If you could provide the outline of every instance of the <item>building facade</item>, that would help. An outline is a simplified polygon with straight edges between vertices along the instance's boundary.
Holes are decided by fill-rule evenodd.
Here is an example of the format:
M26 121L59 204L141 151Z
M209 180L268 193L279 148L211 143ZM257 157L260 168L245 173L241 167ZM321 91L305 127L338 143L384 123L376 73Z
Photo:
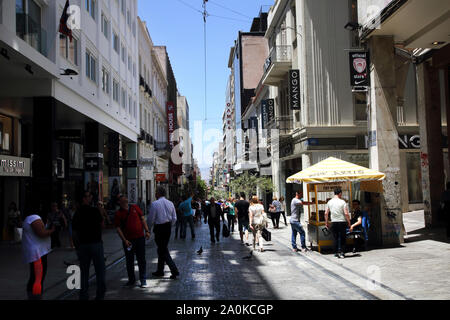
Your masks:
M49 210L49 202L54 201L65 203L77 200L84 190L92 190L95 200L110 201L112 181L117 180L123 192L130 190L128 182L136 179L136 168L123 170L120 160L135 160L137 155L136 143L139 132L139 119L138 106L139 100L137 66L138 49L137 20L137 1L71 1L71 5L78 6L80 15L80 26L72 30L72 40L58 32L58 26L66 1L61 0L51 1L18 0L1 2L0 33L0 45L2 53L0 64L1 69L0 112L6 119L1 127L11 137L9 145L2 143L4 152L10 155L32 159L32 178L25 183L18 182L15 194L2 193L1 211L3 216L8 202L15 200L22 210L28 210L24 204L42 203L43 211ZM9 123L15 124L11 130Z

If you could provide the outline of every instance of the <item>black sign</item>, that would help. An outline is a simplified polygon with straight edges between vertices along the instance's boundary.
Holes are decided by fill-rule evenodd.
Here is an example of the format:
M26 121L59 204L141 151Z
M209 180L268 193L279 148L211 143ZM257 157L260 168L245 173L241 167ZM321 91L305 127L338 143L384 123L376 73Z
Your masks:
M293 110L300 110L301 106L300 83L300 74L299 70L290 70L289 73L289 97L290 109Z
M95 157L97 158L86 157L85 160L85 169L88 171L98 171L102 169L103 159L101 158Z
M73 129L66 129L62 130L56 130L55 134L56 140L75 141L80 141L82 137L82 133L81 130Z
M356 87L366 87L370 86L369 68L370 64L370 57L368 52L349 52L350 62L350 68L351 82L351 86Z
M120 167L125 168L137 168L138 164L137 166L137 160L122 160L121 162L122 166Z
M262 100L261 104L262 122L262 129L264 129L268 123L272 121L275 117L274 112L274 99L268 99L266 100Z

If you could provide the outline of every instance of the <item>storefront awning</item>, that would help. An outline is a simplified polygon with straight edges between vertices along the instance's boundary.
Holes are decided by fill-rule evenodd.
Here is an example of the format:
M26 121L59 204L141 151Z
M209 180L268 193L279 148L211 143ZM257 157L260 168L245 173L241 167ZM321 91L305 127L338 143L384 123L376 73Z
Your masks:
M288 178L286 182L289 183L322 183L348 181L354 182L369 181L381 181L385 179L385 174L351 163L335 158L331 157L298 173Z

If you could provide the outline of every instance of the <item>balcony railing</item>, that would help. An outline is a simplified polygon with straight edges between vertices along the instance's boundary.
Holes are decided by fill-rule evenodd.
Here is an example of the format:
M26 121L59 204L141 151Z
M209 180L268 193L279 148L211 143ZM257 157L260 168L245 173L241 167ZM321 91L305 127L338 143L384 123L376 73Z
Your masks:
M264 72L265 74L272 64L277 63L291 63L292 61L292 47L289 45L282 45L280 46L276 46L272 48L267 59L266 58L266 62L264 65Z
M279 131L279 135L282 136L289 135L291 134L293 129L294 129L293 122L293 116L289 115L285 116L282 116L276 117L269 122L268 121L267 128L272 129L278 129Z
M169 151L169 144L166 142L155 141L154 145L155 149L155 151Z
M46 57L48 53L47 48L47 32L35 21L28 15L23 13L16 13L16 35L25 41L39 52Z

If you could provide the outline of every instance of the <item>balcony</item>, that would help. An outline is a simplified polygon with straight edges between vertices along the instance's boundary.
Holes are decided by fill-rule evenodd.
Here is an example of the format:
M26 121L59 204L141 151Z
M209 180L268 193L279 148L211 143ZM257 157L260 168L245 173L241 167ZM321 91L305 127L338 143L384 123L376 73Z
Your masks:
M264 66L264 73L263 77L262 84L275 86L281 81L285 79L288 72L292 67L292 46L288 45L282 46L276 46L272 48Z
M28 15L23 13L16 13L16 35L22 39L39 52L44 56L47 57L48 53L47 48L47 32L36 22Z
M162 142L154 140L154 149L158 157L159 156L168 159L170 158L170 148L168 142Z
M293 121L293 116L289 115L285 116L282 116L276 117L270 121L269 121L267 125L267 129L278 129L280 138L286 136L290 136L292 133L293 128L294 130Z

